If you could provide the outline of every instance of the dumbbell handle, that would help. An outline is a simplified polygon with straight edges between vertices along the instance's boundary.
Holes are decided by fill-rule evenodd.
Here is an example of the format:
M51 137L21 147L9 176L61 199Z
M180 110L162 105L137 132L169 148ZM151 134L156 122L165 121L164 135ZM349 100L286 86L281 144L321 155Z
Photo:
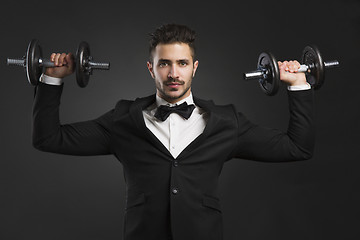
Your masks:
M105 63L89 61L87 63L90 68L92 69L96 69L109 70L110 68L110 63ZM12 59L14 58L7 58L7 65L12 65L25 67L26 63L24 58ZM39 66L48 68L49 67L56 67L53 62L47 59L39 59Z
M26 62L25 58L16 58L18 59L12 58L7 58L7 65L23 66L24 67L26 66ZM39 59L39 66L50 67L55 67L54 63L47 59Z
M110 63L95 62L91 61L86 61L88 62L84 65L92 69L107 70L111 69L110 68ZM47 59L39 59L39 65L45 67L56 67L53 62Z
M268 70L264 69L263 70L259 70L246 73L244 73L244 79L247 80L251 80L263 78L267 73L265 72ZM326 68L330 68L335 67L339 65L339 62L336 60L331 60L333 61L324 62L324 67ZM300 65L300 67L297 72L307 72L312 70L313 66L302 64L304 65Z
M13 58L7 58L7 65L12 65L25 67L25 59L23 58L19 59L21 58L11 59Z
M110 68L110 63L106 63L98 62L89 61L88 63L90 68L92 69L105 70L109 70Z

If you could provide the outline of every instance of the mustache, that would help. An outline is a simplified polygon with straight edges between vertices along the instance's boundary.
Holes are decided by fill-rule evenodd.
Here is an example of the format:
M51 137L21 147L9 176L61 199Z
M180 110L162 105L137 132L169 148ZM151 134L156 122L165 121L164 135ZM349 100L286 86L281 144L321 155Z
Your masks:
M175 84L180 84L181 85L185 83L184 81L178 80L171 78L169 78L165 83L166 85Z

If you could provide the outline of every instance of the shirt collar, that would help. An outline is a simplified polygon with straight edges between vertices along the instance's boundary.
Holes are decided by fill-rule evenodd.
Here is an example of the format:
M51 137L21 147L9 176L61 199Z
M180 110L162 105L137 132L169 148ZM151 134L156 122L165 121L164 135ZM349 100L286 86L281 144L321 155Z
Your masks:
M183 104L181 103L187 102L188 105L193 104L194 104L192 93L190 91L190 95L187 97L175 103L170 103L160 97L156 94L156 107L159 107L161 105L173 106Z

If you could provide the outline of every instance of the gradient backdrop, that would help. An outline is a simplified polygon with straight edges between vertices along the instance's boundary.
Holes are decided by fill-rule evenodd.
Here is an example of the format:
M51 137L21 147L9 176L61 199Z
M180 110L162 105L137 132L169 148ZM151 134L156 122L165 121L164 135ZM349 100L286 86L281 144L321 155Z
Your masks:
M39 38L45 57L54 51L75 51L81 40L89 41L94 60L111 62L111 70L94 73L87 88L81 89L76 85L74 75L66 79L61 108L61 122L67 123L95 118L112 108L120 98L130 99L155 93L154 83L146 69L148 34L161 24L174 22L188 25L197 31L199 68L192 87L194 95L223 104L232 103L252 121L267 126L286 130L288 119L286 90L283 86L277 96L269 97L263 94L256 82L244 82L241 73L255 69L258 56L262 51L271 50L279 60L300 59L302 50L307 45L313 43L318 45L326 60L339 59L341 68L328 71L325 84L316 94L317 136L315 154L312 160L292 163L265 163L235 159L224 166L220 183L220 192L224 218L225 240L252 240L273 239L279 240L360 239L359 220L360 117L359 104L360 2L356 0L300 1L219 1L215 2L177 1L33 1L7 1L1 4L0 15L1 20L0 69L1 76L0 163L0 240L122 240L125 185L121 165L113 156L81 157L56 155L37 151L31 146L31 119L33 87L28 84L23 70L18 67L6 67L6 57L22 57L31 38Z

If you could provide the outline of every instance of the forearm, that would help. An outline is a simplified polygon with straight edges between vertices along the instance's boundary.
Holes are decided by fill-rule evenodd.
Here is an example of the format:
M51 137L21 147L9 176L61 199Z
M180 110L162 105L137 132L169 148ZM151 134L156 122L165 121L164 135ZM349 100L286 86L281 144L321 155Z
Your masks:
M54 86L41 83L36 87L36 93L34 98L33 111L33 123L32 121L33 129L32 128L33 143L34 147L39 148L43 148L47 140L58 134L60 130L59 111L61 95L63 89L63 85L59 86Z
M295 159L307 159L311 158L313 153L315 142L315 131L314 108L314 101L313 90L308 90L306 91L301 91L293 92L289 91L289 104L290 118L287 133L287 135L295 146L290 153Z
M56 86L40 83L37 87L34 101L33 114L33 144L35 148L43 151L74 155L93 155L106 154L110 153L110 140L109 127L107 123L111 114L107 114L97 120L61 125L59 118L59 111L60 101L63 85L59 86Z

